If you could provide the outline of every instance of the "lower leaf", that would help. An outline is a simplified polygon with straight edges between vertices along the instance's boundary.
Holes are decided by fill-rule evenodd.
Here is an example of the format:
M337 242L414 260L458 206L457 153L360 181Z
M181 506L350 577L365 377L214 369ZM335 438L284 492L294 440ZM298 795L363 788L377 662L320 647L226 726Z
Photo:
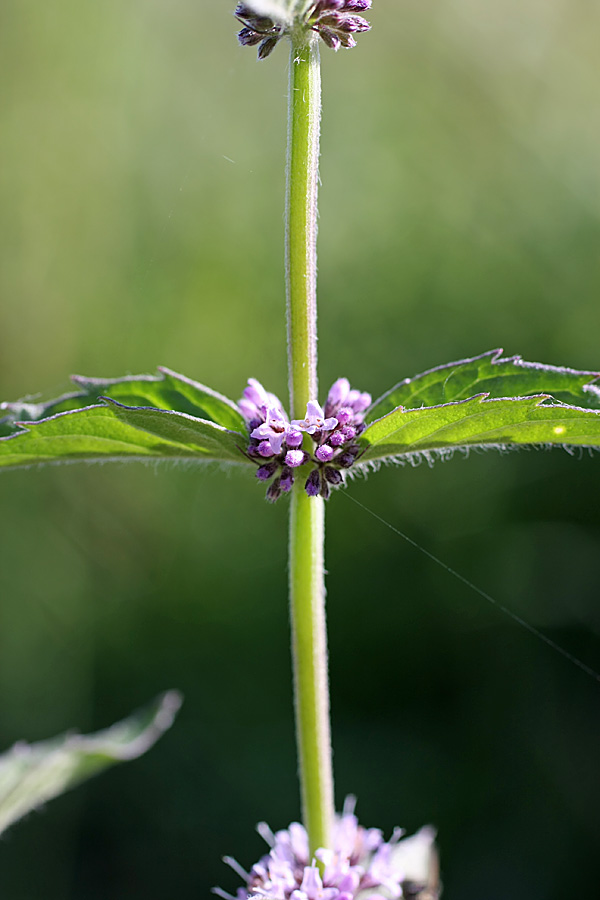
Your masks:
M30 744L20 742L0 757L0 834L24 815L104 769L121 762L134 759L145 753L171 725L181 704L181 697L177 692L171 691L161 695L149 705L131 716L107 729L88 736L70 734L56 739Z

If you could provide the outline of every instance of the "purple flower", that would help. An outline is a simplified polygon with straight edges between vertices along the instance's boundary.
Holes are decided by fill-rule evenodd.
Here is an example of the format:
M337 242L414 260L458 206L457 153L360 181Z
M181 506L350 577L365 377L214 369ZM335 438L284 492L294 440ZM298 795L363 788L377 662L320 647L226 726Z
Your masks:
M243 396L238 405L241 412L248 423L258 419L262 422L266 421L268 409L276 411L280 417L287 421L287 416L280 401L277 396L266 391L260 382L253 378L250 378L246 387L243 392Z
M433 829L425 828L410 838L402 839L402 830L396 829L391 839L385 843L381 830L361 827L354 813L354 798L347 798L342 815L336 817L330 847L318 849L315 856L324 866L321 874L314 859L310 860L307 834L302 825L295 823L275 834L263 822L259 827L259 832L271 849L248 873L228 856L224 859L243 879L245 886L238 894L238 900L244 900L251 896L284 900L354 900L360 895L372 900L399 900L403 897L418 900L438 900L439 891ZM236 900L218 888L213 891L226 900Z
M251 432L251 438L268 442L272 450L275 456L280 453L289 428L289 422L280 408L274 407L267 407L265 415L265 421Z
M325 406L325 414L329 416L336 416L340 411L340 425L355 424L362 421L364 411L371 405L371 395L351 388L348 379L340 378L331 386Z
M325 433L331 431L338 426L338 421L333 417L326 418L322 408L316 401L308 401L306 416L303 420L292 420L292 426L296 429L307 433L313 436L316 432Z

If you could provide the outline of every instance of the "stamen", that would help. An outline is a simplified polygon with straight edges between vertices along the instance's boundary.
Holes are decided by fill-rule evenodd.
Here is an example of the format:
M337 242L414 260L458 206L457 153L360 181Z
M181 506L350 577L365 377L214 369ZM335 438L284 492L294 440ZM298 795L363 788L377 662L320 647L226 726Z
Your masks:
M231 868L244 881L248 882L250 879L250 874L233 858L229 856L223 857L223 862Z
M235 896L231 894L219 887L211 887L211 893L218 896L224 900L238 900Z
M349 795L345 798L342 812L343 816L348 816L353 815L356 807L357 799L355 795Z
M258 833L269 846L272 847L275 845L275 838L274 834L271 829L266 822L261 822L257 824L256 829Z

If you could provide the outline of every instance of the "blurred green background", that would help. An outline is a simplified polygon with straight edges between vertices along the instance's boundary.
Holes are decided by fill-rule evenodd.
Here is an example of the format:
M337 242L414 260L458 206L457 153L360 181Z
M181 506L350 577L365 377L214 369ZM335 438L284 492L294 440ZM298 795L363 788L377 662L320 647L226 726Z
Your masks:
M233 890L238 880L219 861L228 852L248 866L263 849L252 826L262 818L279 828L298 815L286 604L286 502L268 508L256 483L236 472L128 466L59 468L3 474L0 537L0 745L110 724L163 689L178 686L187 698L176 726L146 758L107 774L14 827L0 844L0 892L5 900L124 900L207 897L213 883ZM230 0L103 0L3 0L0 9L0 392L5 399L63 392L70 372L109 377L151 371L161 363L238 398L249 374L285 397L282 221L287 49L281 46L265 64L237 46ZM324 109L320 235L320 377L324 388L342 374L376 396L406 375L499 346L533 360L593 369L600 366L600 62L600 7L589 0L375 0L371 32L353 53L323 51ZM365 825L439 826L446 900L555 900L596 894L600 795L600 686L428 560L341 494L328 505L328 592L337 802L356 791ZM478 454L429 467L384 470L348 492L586 662L600 670L600 461L584 454L532 451L513 455Z

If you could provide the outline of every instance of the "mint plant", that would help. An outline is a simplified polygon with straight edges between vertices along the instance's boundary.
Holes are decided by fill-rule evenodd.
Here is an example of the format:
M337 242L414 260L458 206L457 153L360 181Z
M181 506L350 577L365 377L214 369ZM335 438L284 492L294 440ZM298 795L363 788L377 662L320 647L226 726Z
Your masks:
M75 390L47 403L11 402L2 403L0 466L11 468L54 463L143 459L213 462L241 467L263 484L270 502L290 495L290 593L297 738L304 823L274 835L265 827L261 828L271 852L247 873L231 861L245 883L242 893L297 900L347 900L367 890L370 896L433 898L440 894L431 831L423 831L417 839L422 863L416 874L407 869L408 841L398 831L386 842L379 830L359 827L351 800L338 818L334 810L328 691L324 569L325 504L355 476L385 464L485 447L508 448L524 445L600 447L600 394L595 373L525 362L495 350L405 377L376 400L341 376L326 394L319 395L317 379L316 264L318 167L321 106L320 41L333 50L353 48L356 35L370 27L364 17L371 0L287 0L255 0L237 5L240 44L257 47L259 59L265 59L282 43L291 43L286 211L286 266L289 397L288 406L252 377L236 402L192 379L162 367L157 374L108 379L73 377Z

